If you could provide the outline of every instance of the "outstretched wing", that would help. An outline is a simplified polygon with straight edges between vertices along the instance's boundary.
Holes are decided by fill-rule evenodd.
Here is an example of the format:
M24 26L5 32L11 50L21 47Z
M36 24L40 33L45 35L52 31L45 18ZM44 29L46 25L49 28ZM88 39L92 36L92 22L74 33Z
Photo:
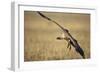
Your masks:
M81 55L84 60L85 58L85 57L83 49L79 46L77 46L76 49L77 52Z
M71 41L70 40L71 45L75 48L76 52L80 54L84 60L85 58L84 51L83 50L77 42L76 40L75 43L77 44L75 44Z
M38 14L44 18L54 23L58 26L64 31L66 30L59 24L55 21L51 19L43 14L41 12L37 11Z
M47 17L38 11L37 12L38 14L44 18L50 21L51 21L51 19Z

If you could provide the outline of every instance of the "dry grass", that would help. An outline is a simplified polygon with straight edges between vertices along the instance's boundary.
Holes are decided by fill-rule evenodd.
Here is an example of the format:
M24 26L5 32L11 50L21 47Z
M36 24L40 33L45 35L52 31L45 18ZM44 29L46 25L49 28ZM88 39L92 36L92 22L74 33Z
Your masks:
M24 51L24 61L32 61L49 60L55 60L72 59L81 59L81 56L77 53L75 51L73 47L72 48L70 52L69 51L68 53L69 49L67 49L67 42L63 40L61 41L56 39L56 37L61 36L62 31L61 30L58 26L55 26L57 25L45 19L40 16L35 12L27 11L25 11L24 16L24 24L25 22L24 30L25 34L24 32L24 42L25 46ZM76 14L72 13L74 14L68 13L49 13L43 12L45 15L56 21L64 27L68 29L74 38L77 39L77 40L83 49L85 53L86 58L90 58L90 15L88 14Z

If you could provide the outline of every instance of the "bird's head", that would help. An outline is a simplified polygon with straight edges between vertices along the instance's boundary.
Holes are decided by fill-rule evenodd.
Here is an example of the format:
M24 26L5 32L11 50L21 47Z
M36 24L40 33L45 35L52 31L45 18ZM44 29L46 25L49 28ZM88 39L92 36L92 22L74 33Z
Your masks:
M70 32L66 29L65 30L66 32Z

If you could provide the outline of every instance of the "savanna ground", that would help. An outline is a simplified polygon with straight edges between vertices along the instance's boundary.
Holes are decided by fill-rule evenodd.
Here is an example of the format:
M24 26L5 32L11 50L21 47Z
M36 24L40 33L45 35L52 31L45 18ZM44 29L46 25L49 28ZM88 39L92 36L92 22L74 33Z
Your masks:
M67 52L70 50L67 47L67 42L63 40L57 40L56 38L62 34L62 30L55 24L41 17L37 12L31 11L25 11L24 14L24 61L34 61L51 60L59 60L76 59L81 59L82 57L77 53L73 47L72 48L70 51L71 52ZM71 34L78 42L84 51L85 55L86 58L90 58L90 15L88 14L71 13L63 13L47 12L42 12L43 14L59 23L62 26L68 29Z

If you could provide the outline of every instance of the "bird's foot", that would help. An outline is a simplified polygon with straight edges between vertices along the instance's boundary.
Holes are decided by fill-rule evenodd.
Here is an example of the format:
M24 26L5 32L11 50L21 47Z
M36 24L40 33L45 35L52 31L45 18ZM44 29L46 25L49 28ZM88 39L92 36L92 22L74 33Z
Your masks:
M71 45L70 40L69 38L67 48L69 48L69 52L71 49Z

